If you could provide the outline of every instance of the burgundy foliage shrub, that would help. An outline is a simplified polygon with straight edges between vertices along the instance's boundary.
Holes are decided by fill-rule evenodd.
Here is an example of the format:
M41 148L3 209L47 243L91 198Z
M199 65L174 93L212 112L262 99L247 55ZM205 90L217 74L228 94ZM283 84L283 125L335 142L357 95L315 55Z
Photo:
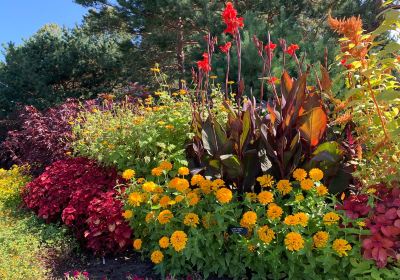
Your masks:
M374 260L378 267L385 267L389 261L400 261L400 188L396 182L391 189L382 184L372 186L376 191L375 195L377 196L374 207L368 206L368 195L352 195L345 200L342 209L345 210L347 215L352 218L366 218L366 226L372 233L368 236L363 237L362 245L364 258Z
M75 100L70 99L65 103L59 106L49 109L42 113L32 106L25 106L19 116L22 125L20 130L9 131L6 140L0 145L0 153L1 165L5 166L15 164L30 164L33 174L38 174L48 165L57 160L65 158L69 147L67 139L71 134L71 125L68 123L77 116L80 107L79 103Z
M72 229L78 239L84 243L86 247L101 255L116 252L125 249L129 242L131 234L131 230L122 216L122 203L115 198L117 194L114 189L118 176L115 169L99 167L94 161L84 158L73 158L57 161L46 168L45 172L26 186L23 192L23 199L26 206L34 211L40 217L48 222L61 221Z

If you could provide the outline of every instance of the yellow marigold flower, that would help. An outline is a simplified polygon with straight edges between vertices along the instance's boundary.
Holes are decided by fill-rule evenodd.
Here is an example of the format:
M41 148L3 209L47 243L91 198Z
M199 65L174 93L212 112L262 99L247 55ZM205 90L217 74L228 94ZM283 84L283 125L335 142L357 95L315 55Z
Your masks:
M193 206L197 204L200 200L199 196L194 192L190 192L189 194L188 192L187 198L190 206Z
M155 193L156 193L160 194L164 192L163 188L160 186L156 185L153 191Z
M169 240L170 239L166 236L163 236L159 241L159 246L164 249L168 248L170 243Z
M290 251L298 251L304 248L304 240L300 234L296 232L291 232L286 235L284 242L286 246L286 248Z
M306 227L308 223L309 218L307 214L302 212L298 212L300 213L297 213L293 216L296 218L297 222L297 224L303 226L301 227Z
M283 195L285 195L291 192L292 188L291 183L290 184L289 180L280 180L277 184L277 188L279 192Z
M274 183L274 179L271 175L267 174L257 178L257 181L260 183L261 187L272 187Z
M136 183L140 184L144 184L142 183L146 180L145 179L141 177L142 178L138 178L136 181Z
M132 169L126 169L122 174L122 178L126 180L130 180L130 179L134 178L135 174L135 171Z
M259 202L264 205L265 205L274 201L274 198L272 192L267 191L263 191L259 193L257 197Z
M212 181L211 181L207 179L206 179L204 180L203 180L199 183L200 187L200 188L204 194L210 194L212 191L211 187L212 185Z
M128 199L128 203L133 206L139 206L143 201L143 197L141 193L137 192L133 192L129 194Z
M191 182L190 182L192 186L200 185L199 184L200 182L206 179L201 175L199 174L195 174L191 179Z
M184 221L183 221L185 225L193 227L197 227L197 226L199 223L199 218L197 214L193 213L189 213L184 217Z
M251 202L257 201L257 194L253 192L246 192L246 194L245 198Z
M187 191L189 188L189 183L186 179L180 178L179 178L178 182L177 180L176 190L178 190L178 191L183 193Z
M168 207L169 203L171 200L169 196L166 195L162 197L159 202L160 206L164 208Z
M318 185L320 186L316 187L316 192L318 196L326 196L324 195L328 194L328 189L323 185Z
M180 178L179 177L175 177L169 181L168 186L173 189L176 189L177 185L178 186Z
M314 184L313 180L309 179L305 179L300 182L300 186L302 190L309 191L314 185Z
M179 92L180 95L184 95L187 94L187 90L183 89L180 89Z
M304 196L301 194L299 194L295 196L295 200L296 202L300 202L304 200Z
M170 241L173 247L177 252L181 251L186 247L186 243L188 239L186 233L182 231L176 231L171 235L170 240Z
M342 256L346 256L348 255L347 252L348 251L352 249L352 247L348 242L347 240L341 239L337 239L335 240L334 241L332 247L333 250L337 252L338 255L342 257Z
M212 187L215 189L217 189L221 187L225 186L225 181L221 179L217 178L219 179L214 179L216 180L212 181Z
M222 204L229 203L232 199L232 191L226 188L221 188L216 191L216 197L218 201Z
M304 169L300 168L296 168L298 169L294 170L293 174L292 174L294 179L298 181L302 181L303 180L307 177L307 173Z
M160 212L157 218L161 225L162 224L166 224L170 222L170 220L174 217L171 211L167 210L164 210Z
M284 222L285 224L289 226L293 226L297 225L297 220L295 216L293 215L289 215L285 217Z
M187 175L191 172L190 171L187 167L181 167L178 169L178 173L183 176Z
M250 229L256 224L257 220L257 214L253 211L248 211L244 213L242 218L240 222L240 224L242 227L246 227L246 228Z
M329 237L329 233L328 233L324 231L318 231L313 237L313 243L316 248L324 248L326 245L328 241Z
M167 161L162 161L159 166L162 169L166 171L168 171L172 170L173 166L172 163L171 163Z
M339 215L334 212L330 212L326 214L325 214L323 218L323 221L325 225L330 225L337 224L340 218Z
M151 173L153 176L157 176L158 177L162 175L163 173L163 169L159 167L155 167L157 168L153 168L151 171Z
M147 212L145 219L146 223L148 223L153 219L154 219L155 216L153 211L152 211L148 213Z
M267 217L272 220L278 219L282 216L283 212L283 209L279 206L273 203L271 203L268 207L267 213Z
M181 202L184 198L184 196L182 195L178 195L175 197L175 201L178 203Z
M134 213L130 210L125 210L122 214L122 215L125 219L129 219L132 218L133 214Z
M142 245L142 240L140 239L135 239L133 242L133 246L135 250L140 250Z
M315 181L319 181L322 180L322 179L324 175L322 171L318 168L314 168L310 170L309 173L310 178Z
M260 227L257 232L258 236L264 243L269 244L275 237L275 232L266 225L261 227Z
M153 252L152 252L151 256L151 260L154 264L158 264L162 262L164 257L163 253L161 251L157 250Z
M154 182L151 181L144 183L142 186L143 191L148 192L153 192L155 189L157 185Z

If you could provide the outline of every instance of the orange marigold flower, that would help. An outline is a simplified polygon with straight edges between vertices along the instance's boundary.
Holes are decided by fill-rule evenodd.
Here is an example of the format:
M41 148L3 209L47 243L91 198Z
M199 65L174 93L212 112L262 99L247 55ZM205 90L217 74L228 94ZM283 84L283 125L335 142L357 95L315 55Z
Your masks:
M257 178L257 181L260 183L261 187L272 187L274 183L274 179L271 175L267 174L266 174L262 176Z
M134 178L135 174L135 171L132 169L126 169L122 174L122 178L126 180L130 180L130 179Z
M151 171L151 173L153 176L157 176L158 177L162 175L163 173L163 169L159 167L155 167L157 168L153 168Z
M258 236L264 243L269 244L275 237L275 232L266 225L261 227L260 227L257 232Z
M334 241L332 247L334 251L336 251L337 254L342 257L342 256L346 256L348 255L347 252L348 251L352 249L352 247L348 242L347 240L343 239L337 239L335 240Z
M246 227L246 228L250 229L256 224L257 220L257 214L253 211L248 211L244 213L242 218L240 222L240 224L242 227Z
M318 185L320 186L316 187L316 192L318 196L326 196L324 195L328 194L328 189L323 185Z
M169 196L166 195L162 197L159 202L160 206L164 208L168 207L169 203L171 200Z
M257 197L259 202L264 205L265 205L274 201L274 198L272 192L267 191L263 191L259 193Z
M142 185L142 187L143 191L148 192L153 192L155 189L157 185L154 182L150 181L151 182L147 182Z
M195 174L191 179L191 182L190 182L192 186L195 186L200 184L200 182L201 182L206 179L201 175L199 174Z
M155 251L151 254L151 260L154 264L158 264L162 262L164 257L163 253L161 251L157 250Z
M191 193L188 193L187 197L189 205L192 206L196 205L200 200L199 196L194 192L189 192Z
M324 231L318 231L313 237L313 243L316 248L324 248L326 245L329 239L329 233L328 233Z
M146 224L147 223L148 223L153 219L154 219L155 216L153 211L152 211L148 213L147 213L145 217Z
M304 240L300 234L296 232L291 232L286 235L284 242L286 246L286 248L290 251L298 251L304 248Z
M191 172L190 171L187 167L181 167L178 169L178 173L183 176L187 175Z
M179 178L179 180L177 180L176 190L178 190L178 191L183 193L187 191L189 188L189 183L186 179L182 178Z
M210 194L212 191L211 186L212 188L212 181L211 181L207 179L206 179L204 181L203 179L200 183L199 182L200 188L204 194Z
M302 190L309 191L314 185L314 184L313 180L309 179L305 179L301 181L300 182L300 186Z
M283 209L279 206L274 203L271 203L268 207L267 213L267 217L272 220L280 219L283 213Z
M161 225L162 224L166 224L170 222L170 220L174 217L171 211L167 210L164 210L160 212L157 218Z
M142 245L142 240L140 239L135 239L133 242L133 246L135 250L140 250Z
M310 170L309 173L310 178L315 181L320 181L322 180L324 175L322 171L318 168L314 168Z
M168 248L170 243L169 240L170 239L166 236L163 236L159 241L159 246L164 249Z
M122 214L122 215L125 219L129 219L132 218L133 214L134 213L130 210L125 210Z
M280 180L277 184L277 188L279 192L283 195L285 195L291 192L292 188L291 183L290 184L289 180Z
M306 179L307 175L307 173L304 169L300 168L296 168L298 169L294 170L293 175L292 175L294 179L298 181L302 181L302 180Z
M159 166L162 169L166 171L168 171L172 170L173 166L172 163L171 163L167 161L162 161Z
M182 195L178 195L175 197L175 201L178 203L181 202L184 198L184 196Z
M140 205L143 201L143 197L141 193L137 192L133 192L129 194L128 199L128 203L133 206L140 206Z
M197 214L193 213L189 213L184 217L184 221L183 221L185 225L193 227L197 227L197 226L199 223L199 218Z
M325 214L323 218L323 220L324 224L328 225L332 225L337 224L340 219L339 215L334 212L330 212L326 214Z
M171 235L170 240L170 242L174 249L174 250L178 252L183 250L186 246L187 241L188 239L186 233L182 231L176 231Z
M217 200L222 204L224 204L229 203L232 199L232 191L226 188L221 188L217 190L216 195Z
M245 198L251 202L253 202L257 201L257 194L252 192L247 192L246 191Z
M217 178L219 179L214 179L216 180L212 181L212 187L215 189L225 186L225 181L221 179Z
M298 212L300 213L297 213L293 216L296 218L297 222L297 224L303 226L301 227L306 227L308 223L309 218L308 215L302 212Z

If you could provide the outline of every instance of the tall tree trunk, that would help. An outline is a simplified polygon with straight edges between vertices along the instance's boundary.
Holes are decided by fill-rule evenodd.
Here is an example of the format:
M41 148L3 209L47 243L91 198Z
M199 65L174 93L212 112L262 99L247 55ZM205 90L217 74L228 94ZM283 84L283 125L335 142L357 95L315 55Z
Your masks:
M184 27L182 18L180 16L178 23L178 29L177 48L177 59L179 74L179 88L182 89L183 87L181 80L183 80L185 76L185 69L184 62L185 64L184 44Z

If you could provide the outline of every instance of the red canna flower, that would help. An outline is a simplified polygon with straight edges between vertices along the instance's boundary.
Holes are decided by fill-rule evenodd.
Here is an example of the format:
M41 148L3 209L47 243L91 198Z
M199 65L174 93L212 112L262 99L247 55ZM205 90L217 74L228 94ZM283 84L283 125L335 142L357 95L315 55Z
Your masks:
M211 66L209 62L209 60L208 53L203 53L203 60L198 61L197 63L199 70L201 70L206 73L210 72L211 70Z
M289 55L293 57L295 55L295 51L299 49L299 46L296 44L291 44L287 49L285 52L289 54Z
M275 84L278 79L277 77L273 76L267 79L268 84Z
M224 33L229 33L233 35L237 32L239 28L243 28L244 24L243 19L242 17L237 18L237 12L232 3L231 2L227 2L225 9L222 14L222 17L224 22L227 26L225 30L224 29Z
M266 44L264 48L266 52L267 51L270 50L271 52L275 50L273 49L275 49L277 45L271 42L268 44Z
M227 42L226 44L222 45L219 47L222 52L224 53L228 53L231 47L231 42Z

